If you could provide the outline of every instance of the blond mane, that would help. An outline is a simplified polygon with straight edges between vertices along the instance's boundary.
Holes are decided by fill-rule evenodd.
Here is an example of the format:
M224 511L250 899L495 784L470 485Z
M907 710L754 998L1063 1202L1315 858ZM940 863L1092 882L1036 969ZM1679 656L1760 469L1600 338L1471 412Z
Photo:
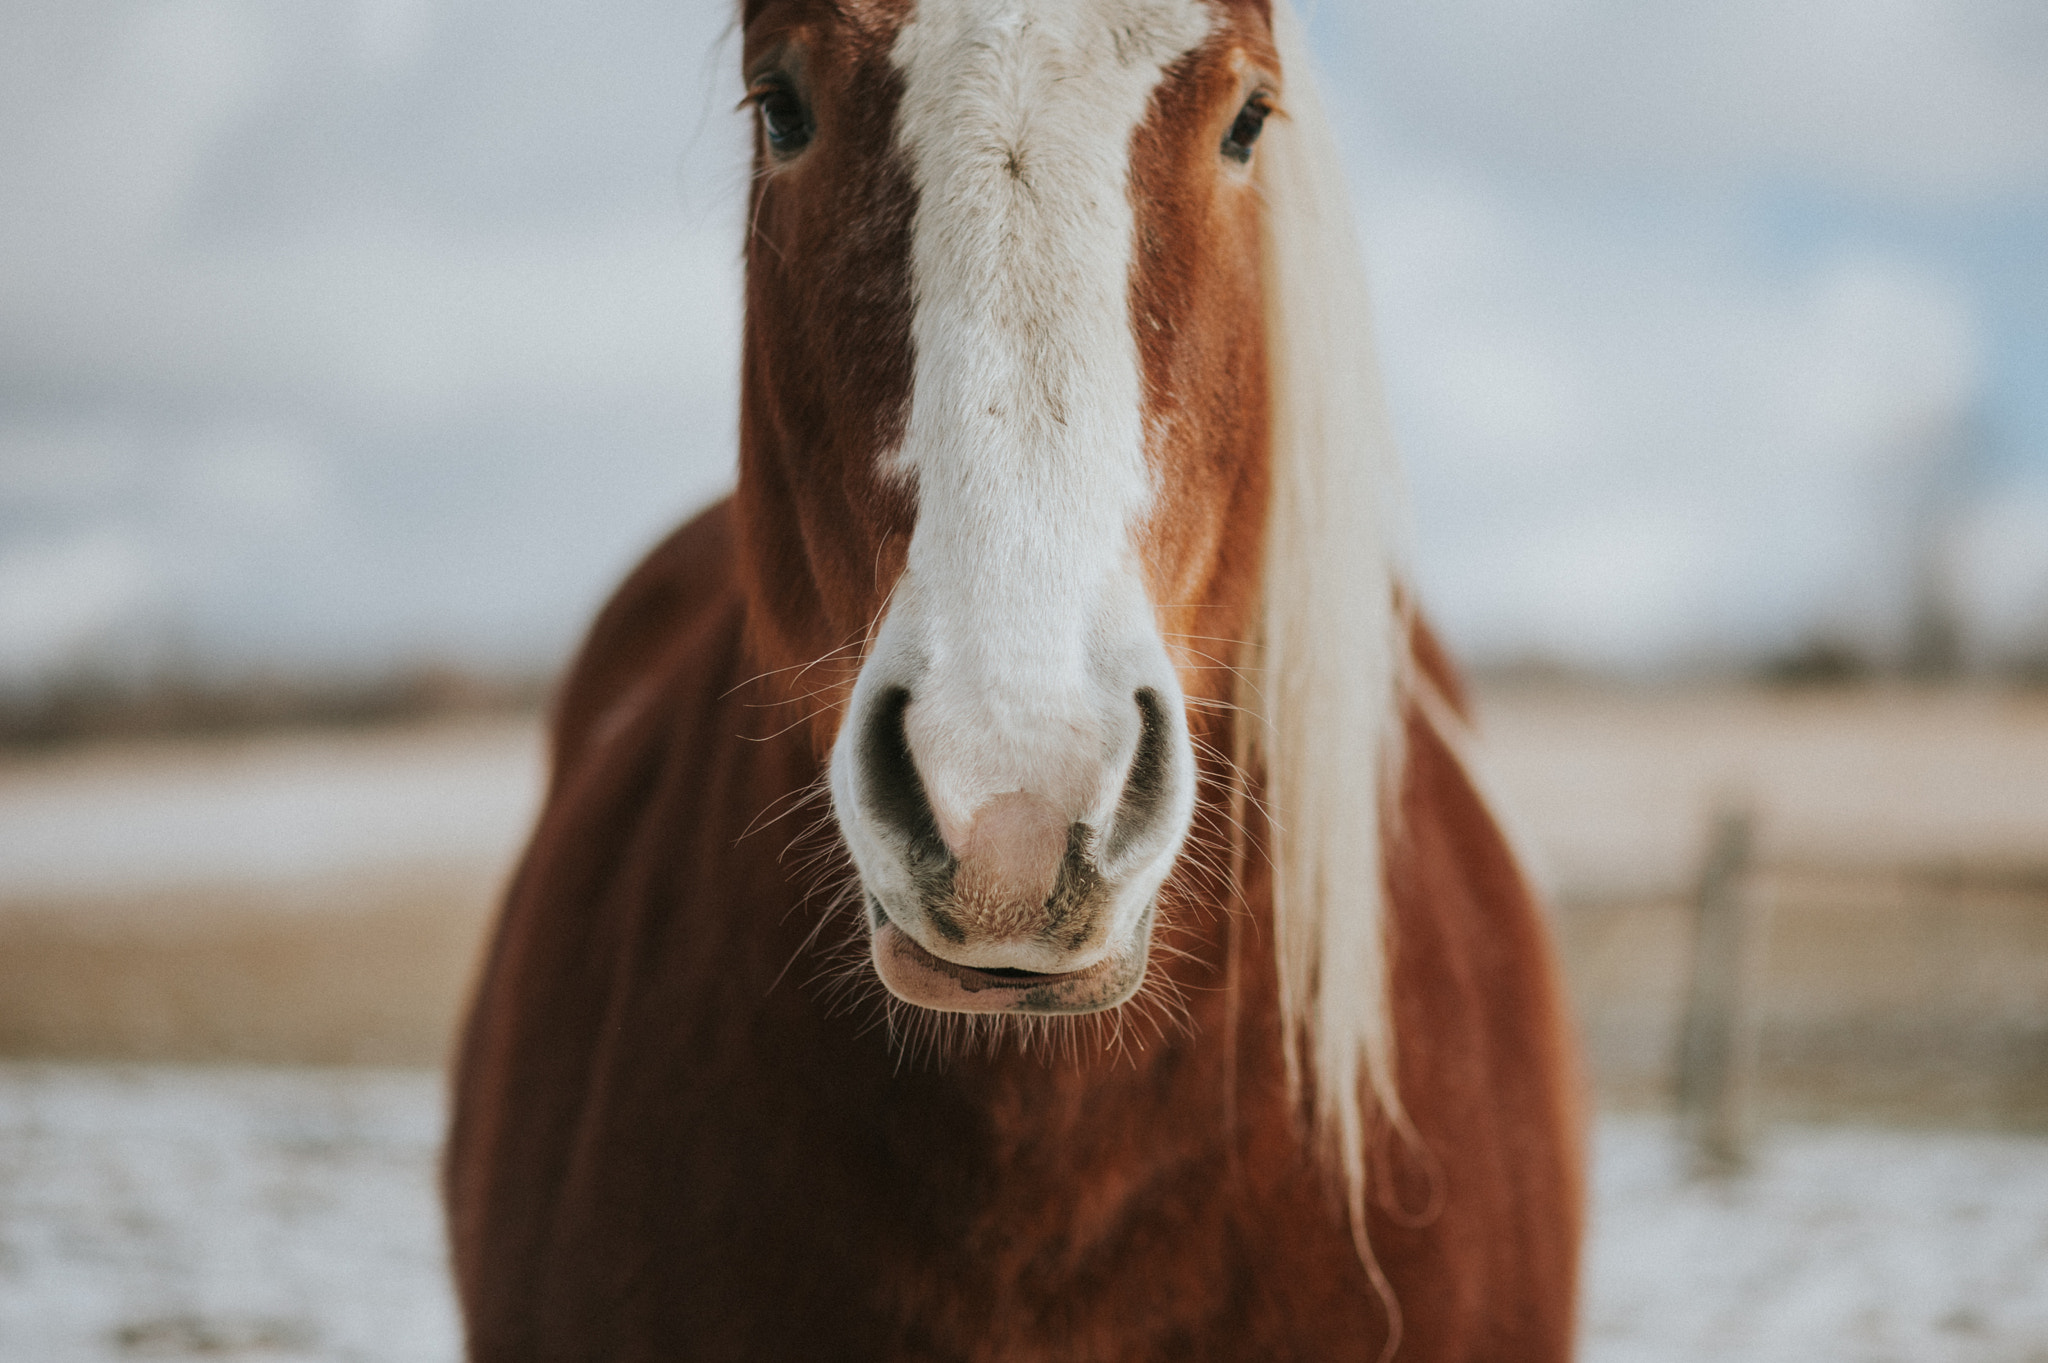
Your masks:
M1302 26L1289 0L1273 0L1273 28L1285 76L1282 109L1260 150L1259 182L1267 203L1265 286L1272 383L1272 490L1264 560L1262 638L1251 704L1262 722L1252 744L1266 776L1283 1044L1290 1084L1311 1112L1317 1138L1341 1175L1363 1255L1367 1140L1375 1116L1406 1127L1397 1091L1388 992L1381 832L1400 765L1398 671L1405 651L1393 602L1400 484L1377 376L1363 268L1340 161L1311 72Z

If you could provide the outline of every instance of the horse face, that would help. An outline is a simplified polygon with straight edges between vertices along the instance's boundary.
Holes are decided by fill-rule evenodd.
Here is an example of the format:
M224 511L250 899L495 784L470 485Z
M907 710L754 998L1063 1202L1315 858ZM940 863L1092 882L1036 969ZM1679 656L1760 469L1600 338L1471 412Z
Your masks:
M755 633L773 662L804 663L858 640L860 663L829 739L833 808L864 888L876 970L896 996L936 1010L1078 1014L1120 1004L1143 980L1155 906L1191 827L1198 780L1188 705L1226 697L1230 644L1247 627L1265 502L1266 378L1254 145L1279 88L1264 4L1174 0L768 0L748 6L746 73L759 116L749 291L741 518L754 577Z

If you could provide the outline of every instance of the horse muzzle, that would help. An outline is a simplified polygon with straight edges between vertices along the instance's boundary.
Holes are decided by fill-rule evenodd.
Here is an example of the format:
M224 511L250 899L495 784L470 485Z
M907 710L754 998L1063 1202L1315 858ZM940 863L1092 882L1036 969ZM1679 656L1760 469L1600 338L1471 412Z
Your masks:
M852 731L835 752L833 790L839 820L862 879L874 968L887 989L906 1002L941 1012L1075 1014L1113 1008L1133 996L1144 980L1158 892L1171 868L1192 816L1192 751L1175 695L1151 685L1127 691L1126 707L1096 706L1111 716L1063 754L1070 760L1045 762L1042 790L971 791L943 761L920 762L910 736L915 701L909 686L857 687ZM940 799L931 799L926 770L936 770Z

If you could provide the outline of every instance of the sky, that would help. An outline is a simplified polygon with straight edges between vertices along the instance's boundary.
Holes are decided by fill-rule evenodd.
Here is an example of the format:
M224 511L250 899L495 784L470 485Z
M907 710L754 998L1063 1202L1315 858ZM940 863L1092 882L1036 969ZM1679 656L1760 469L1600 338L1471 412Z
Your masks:
M0 690L96 675L382 672L431 662L526 671L553 666L635 556L732 480L745 128L724 0L0 0L0 584ZM1645 673L1765 658L1825 637L1896 652L1919 581L1944 584L1979 659L2048 654L2048 5L2023 0L1307 0L1310 28L1347 155L1372 277L1390 408L1409 474L1415 576L1426 604L1468 658Z

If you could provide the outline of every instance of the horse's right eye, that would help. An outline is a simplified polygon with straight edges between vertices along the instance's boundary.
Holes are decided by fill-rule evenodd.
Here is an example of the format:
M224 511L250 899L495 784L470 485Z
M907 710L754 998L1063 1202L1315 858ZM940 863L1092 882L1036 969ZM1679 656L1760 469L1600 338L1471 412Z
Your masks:
M1253 148L1273 110L1271 96L1261 92L1252 96L1241 108L1221 147L1224 156L1241 164L1249 162Z
M771 81L757 86L751 94L761 118L765 135L771 148L780 155L793 155L809 144L814 131L809 111L793 89L780 81Z

